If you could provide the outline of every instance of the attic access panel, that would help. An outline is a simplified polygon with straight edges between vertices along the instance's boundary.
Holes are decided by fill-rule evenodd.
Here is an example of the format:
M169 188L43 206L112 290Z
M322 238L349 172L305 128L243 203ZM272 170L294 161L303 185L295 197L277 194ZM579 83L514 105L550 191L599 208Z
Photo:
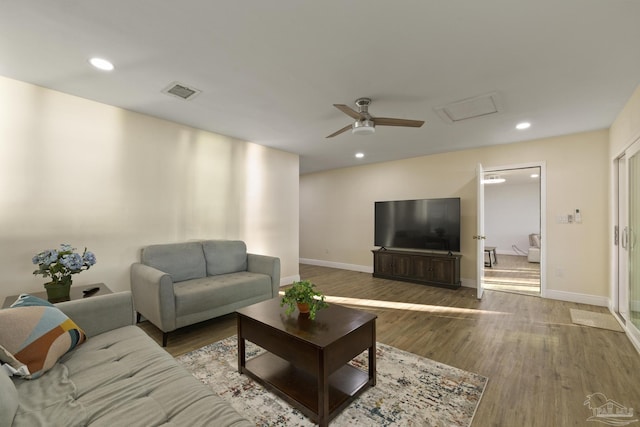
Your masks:
M486 116L501 113L503 109L498 94L494 92L488 94L466 99L435 108L436 114L445 122L451 124L467 120Z

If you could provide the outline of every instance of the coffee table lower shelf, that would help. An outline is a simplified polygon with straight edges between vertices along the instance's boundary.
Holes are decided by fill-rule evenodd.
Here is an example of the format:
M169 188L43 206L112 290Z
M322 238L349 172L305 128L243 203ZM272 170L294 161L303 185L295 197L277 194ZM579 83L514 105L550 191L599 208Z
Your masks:
M306 415L317 422L318 418L318 384L316 376L296 367L285 360L271 353L266 352L247 361L241 372L254 379L300 410ZM329 420L331 419L347 406L362 392L371 385L367 373L350 365L346 365L329 375Z

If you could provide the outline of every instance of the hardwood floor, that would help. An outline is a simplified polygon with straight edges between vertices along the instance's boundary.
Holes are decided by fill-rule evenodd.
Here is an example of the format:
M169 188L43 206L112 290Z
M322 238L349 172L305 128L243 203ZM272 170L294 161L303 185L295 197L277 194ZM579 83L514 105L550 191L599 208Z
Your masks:
M487 289L508 292L512 292L536 296L540 296L540 263L529 263L526 256L506 255L499 255L499 263L492 264L492 267L486 267L484 271L484 288Z
M374 278L370 274L306 265L300 265L300 277L313 281L332 301L378 314L377 341L447 364L487 376L489 381L472 426L581 426L594 424L586 421L592 412L584 403L588 395L598 392L628 408L640 408L640 356L623 333L571 324L569 308L606 312L605 308L558 301L504 292L486 291L482 302L476 299L474 289L451 290ZM176 331L169 338L168 351L175 356L237 333L234 314ZM161 334L151 325L144 321L140 326L159 342Z

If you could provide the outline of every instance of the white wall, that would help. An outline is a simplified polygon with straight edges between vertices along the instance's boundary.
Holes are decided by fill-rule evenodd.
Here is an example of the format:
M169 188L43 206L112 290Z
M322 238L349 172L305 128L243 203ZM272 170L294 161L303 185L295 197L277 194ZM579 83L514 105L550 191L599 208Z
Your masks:
M33 276L32 255L67 242L81 250L86 246L96 254L98 261L94 268L73 277L76 284L103 282L115 291L129 289L129 266L139 258L139 249L148 244L212 238L245 240L251 252L281 257L282 277L298 276L299 159L296 155L177 124L5 78L0 79L0 268L1 273L0 298L22 292L42 291L45 278Z
M601 253L608 243L607 201L610 193L604 176L608 174L608 131L603 130L545 139L435 155L303 175L300 184L300 258L371 270L373 242L373 203L377 200L447 197L460 197L462 218L461 275L464 283L475 285L475 242L471 237L476 234L476 165L479 161L487 168L544 161L546 165L547 193L547 292L557 298L570 298L606 304L609 293L607 283L608 261ZM558 224L555 220L558 215L569 213L577 207L581 208L583 224Z
M514 250L511 246L515 245L526 254L529 247L529 233L540 233L540 195L539 182L516 184L510 184L508 181L502 184L485 185L484 189L485 193L485 233L486 237L485 246L495 246L498 254L523 255Z

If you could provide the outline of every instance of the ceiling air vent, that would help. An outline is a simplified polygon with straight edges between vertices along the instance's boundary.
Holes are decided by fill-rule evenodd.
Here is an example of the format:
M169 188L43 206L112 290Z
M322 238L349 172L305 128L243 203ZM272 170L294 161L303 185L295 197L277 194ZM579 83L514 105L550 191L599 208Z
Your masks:
M497 114L502 112L502 106L498 94L495 92L459 101L440 107L435 108L435 111L442 120L450 124L460 122L466 120Z
M161 92L186 100L190 100L194 98L201 93L201 91L178 82L174 82L161 91Z

